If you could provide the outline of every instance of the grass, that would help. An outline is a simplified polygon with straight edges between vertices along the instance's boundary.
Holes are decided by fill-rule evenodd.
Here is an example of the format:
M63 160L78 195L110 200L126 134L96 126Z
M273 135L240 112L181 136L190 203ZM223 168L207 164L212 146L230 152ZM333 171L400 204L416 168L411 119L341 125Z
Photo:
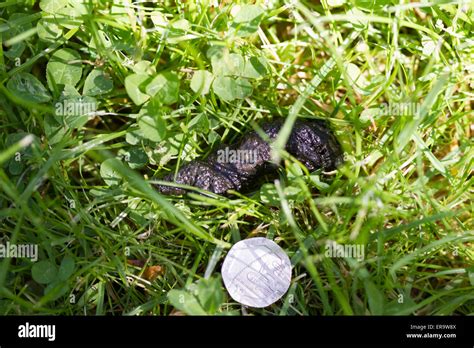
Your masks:
M474 58L472 4L460 1L437 1L426 3L378 1L256 2L259 6L223 1L136 3L127 7L120 1L8 1L0 4L0 166L0 244L36 244L39 251L37 263L27 258L0 259L0 313L6 315L27 314L102 315L238 314L271 315L466 315L474 313L472 133ZM206 156L221 143L229 143L264 120L285 116L286 122L274 148L284 162L279 179L250 194L227 197L194 192L182 197L163 197L149 186L193 158ZM243 309L226 294L220 275L220 266L228 248L239 239L265 235L285 249L294 265L292 285L282 300L264 309ZM328 176L310 172L282 150L295 119L305 116L328 120L345 151L345 164ZM325 246L328 241L365 247L364 259L325 257ZM93 110L58 112L58 105L92 106Z

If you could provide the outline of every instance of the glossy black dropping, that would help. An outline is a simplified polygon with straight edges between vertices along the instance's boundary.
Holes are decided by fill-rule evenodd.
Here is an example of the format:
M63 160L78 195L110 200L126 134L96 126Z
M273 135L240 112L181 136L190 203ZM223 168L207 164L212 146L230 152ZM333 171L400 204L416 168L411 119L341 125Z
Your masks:
M167 176L162 180L196 187L205 190L218 194L225 194L231 189L236 191L243 192L253 186L265 175L275 173L278 167L270 161L271 155L271 150L268 142L261 138L254 130L243 136L240 142L222 147L219 150L236 150L255 151L257 157L250 163L243 161L225 162L219 161L218 150L213 153L205 160L198 160L190 162L182 167L178 172L175 179L173 173ZM294 125L285 149L289 153L306 166L310 172L321 168L326 171L334 170L342 161L342 153L340 145L324 121L314 120L297 120ZM262 129L270 141L275 140L283 124L282 119L262 124ZM173 186L155 185L162 194L177 195L183 194L187 191Z

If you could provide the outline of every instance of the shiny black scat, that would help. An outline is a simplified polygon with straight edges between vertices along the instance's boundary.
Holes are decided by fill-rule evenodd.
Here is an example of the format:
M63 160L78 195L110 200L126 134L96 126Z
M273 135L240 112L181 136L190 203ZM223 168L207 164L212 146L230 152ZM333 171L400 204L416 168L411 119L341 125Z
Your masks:
M163 178L164 181L173 182L179 184L192 186L218 194L225 194L230 190L244 192L254 185L262 176L274 174L278 167L270 161L271 157L271 149L269 143L261 138L254 130L243 136L238 144L228 145L220 149L252 151L256 152L256 159L250 163L243 161L222 162L218 160L218 151L213 152L206 160L198 160L190 162L179 169L177 175L171 174ZM319 169L330 171L336 169L338 165L342 163L342 153L340 145L324 121L314 120L296 120L286 146L285 150L307 167L310 172ZM262 125L262 129L270 141L275 140L283 124L283 120L279 119ZM187 191L177 187L161 185L154 185L161 193L169 195L180 195Z

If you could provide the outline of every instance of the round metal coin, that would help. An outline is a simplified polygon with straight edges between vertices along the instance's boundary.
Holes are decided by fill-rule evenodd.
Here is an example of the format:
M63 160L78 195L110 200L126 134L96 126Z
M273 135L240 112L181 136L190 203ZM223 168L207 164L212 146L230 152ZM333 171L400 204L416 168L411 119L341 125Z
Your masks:
M244 305L251 307L262 308L270 305L279 300L287 291L290 285L291 279L291 264L289 259L285 252L274 242L266 238L258 237L240 241L232 246L224 261L222 268L222 275L225 286L231 297L236 301Z

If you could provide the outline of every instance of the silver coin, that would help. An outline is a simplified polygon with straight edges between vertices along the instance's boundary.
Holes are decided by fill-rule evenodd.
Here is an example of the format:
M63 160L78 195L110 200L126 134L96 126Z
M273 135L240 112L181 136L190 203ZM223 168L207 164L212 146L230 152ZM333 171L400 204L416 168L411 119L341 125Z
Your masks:
M231 297L236 301L244 305L251 307L262 308L271 305L280 299L287 291L290 285L291 279L291 264L289 259L285 252L274 242L266 238L258 237L240 241L232 246L224 261L221 272L225 286Z

